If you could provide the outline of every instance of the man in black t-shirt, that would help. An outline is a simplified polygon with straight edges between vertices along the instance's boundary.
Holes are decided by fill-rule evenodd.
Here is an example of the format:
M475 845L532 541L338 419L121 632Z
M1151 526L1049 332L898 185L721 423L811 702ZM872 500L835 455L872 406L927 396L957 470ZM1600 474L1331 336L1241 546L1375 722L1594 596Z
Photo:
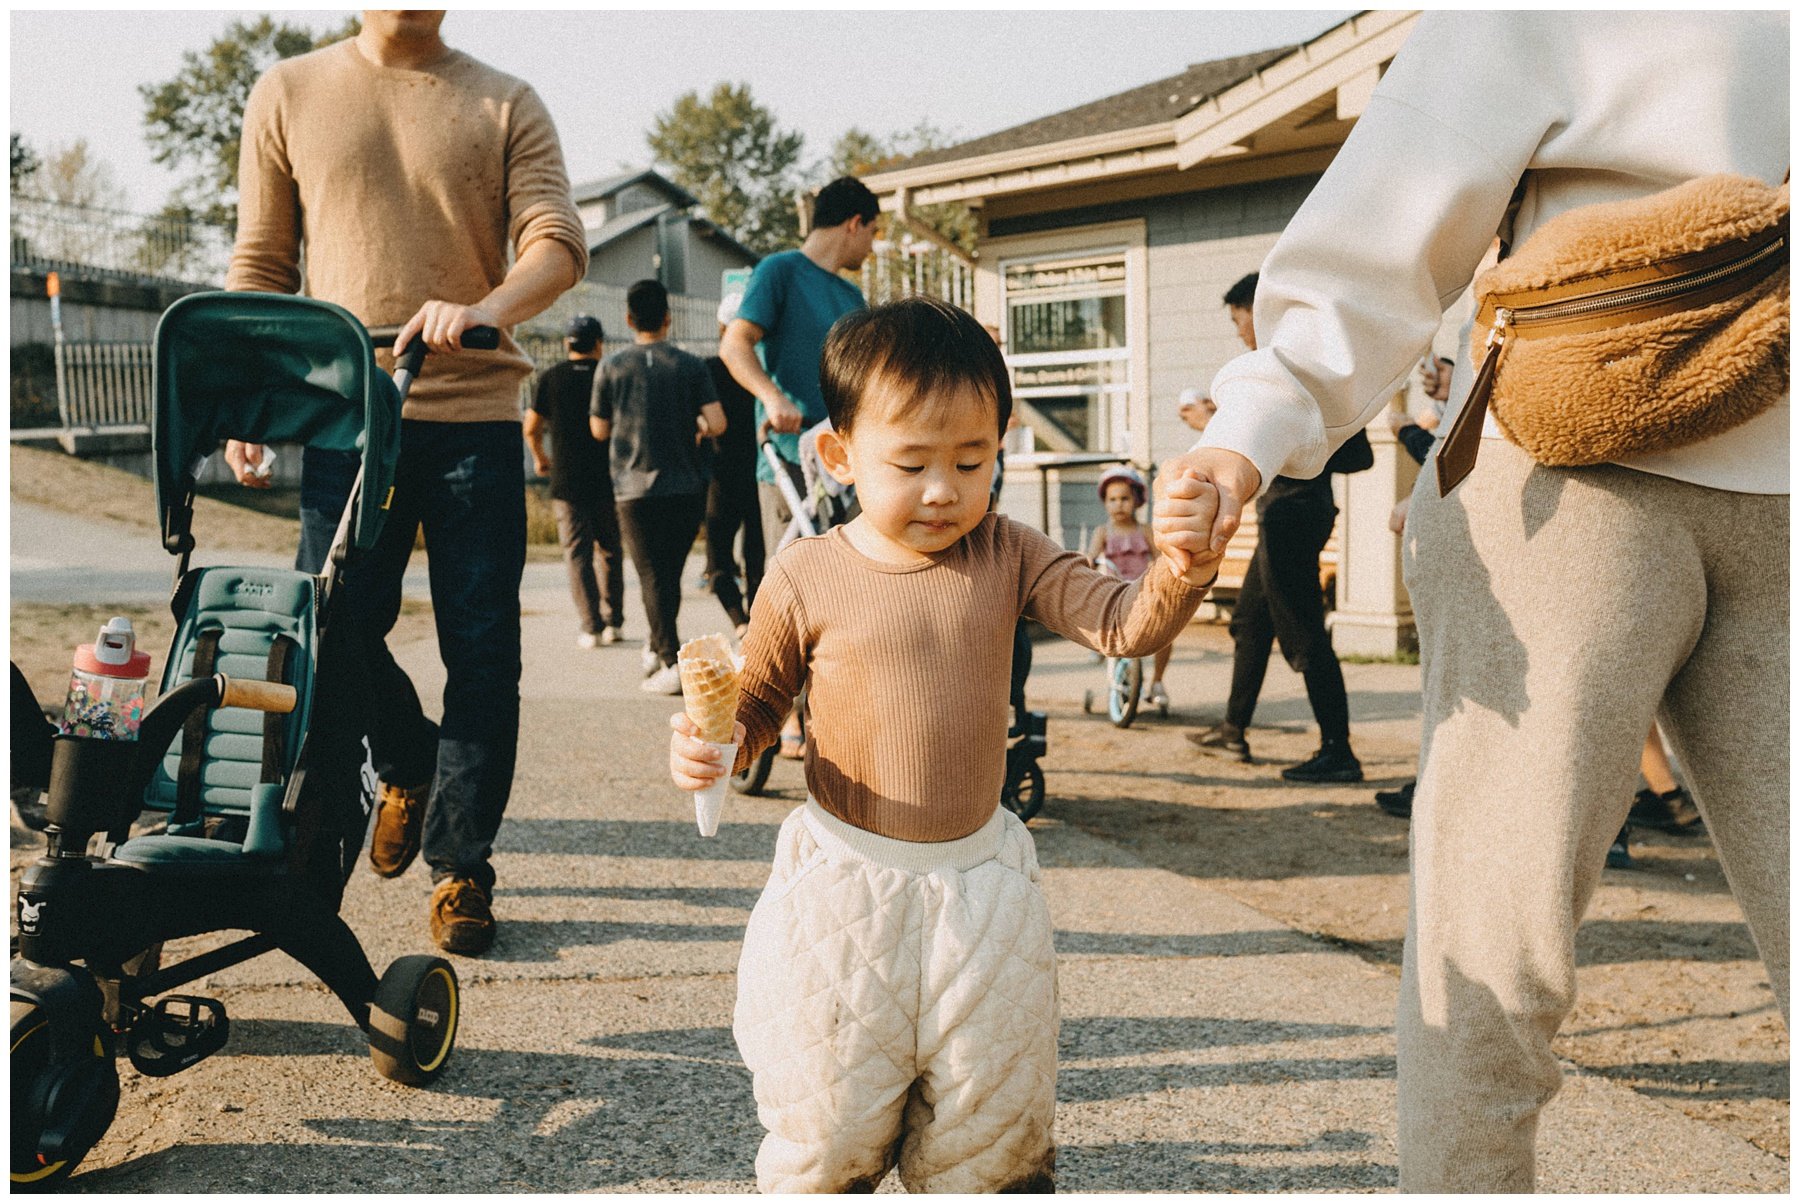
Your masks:
M707 582L741 636L748 622L747 607L753 600L763 575L765 548L756 478L757 451L754 395L735 380L720 356L706 359L717 397L725 412L726 432L714 440L713 477L707 493L705 524L707 551ZM735 316L741 296L735 294L722 301L718 314L721 336ZM733 545L741 528L744 586L740 591Z
M588 419L591 395L603 337L602 324L594 317L579 314L568 323L565 339L568 358L541 373L522 427L538 473L549 477L552 506L568 570L571 592L581 626L576 643L583 648L619 642L623 616L624 586L621 537L614 502L607 443L593 439ZM544 452L543 436L548 427L552 454Z
M1310 759L1282 770L1283 779L1301 782L1360 782L1363 768L1350 747L1348 693L1326 624L1319 574L1320 556L1331 535L1337 513L1330 474L1361 471L1372 465L1373 453L1361 431L1339 449L1319 475L1309 480L1277 476L1257 500L1258 540L1233 610L1230 627L1234 642L1233 674L1224 721L1186 737L1206 754L1250 762L1251 756L1245 732L1253 716L1272 649L1278 643L1290 667L1300 674L1321 735L1321 747ZM1253 304L1258 275L1253 273L1238 281L1223 299L1241 341L1254 351Z
M666 290L657 280L641 280L627 289L627 316L635 344L604 359L596 373L589 422L594 439L611 439L610 460L621 535L639 577L650 635L643 691L672 695L682 692L676 661L681 640L677 628L683 565L701 525L709 473L697 450L698 437L723 435L728 426L704 361L666 342L672 319Z

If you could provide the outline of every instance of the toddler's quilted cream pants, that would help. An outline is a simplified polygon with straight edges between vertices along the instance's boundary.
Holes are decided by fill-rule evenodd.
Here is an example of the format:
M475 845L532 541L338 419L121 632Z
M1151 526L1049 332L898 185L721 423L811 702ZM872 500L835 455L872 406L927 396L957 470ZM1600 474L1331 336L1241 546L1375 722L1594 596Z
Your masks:
M763 1193L870 1191L896 1162L908 1191L967 1192L1051 1189L1058 1012L1052 930L1031 837L1017 818L1001 808L981 830L960 840L929 844L891 840L844 824L810 801L789 815L779 834L771 878L751 916L740 961L734 1035L752 1076L760 1121L767 1131L755 1165Z
M1788 497L1726 492L1613 466L1569 470L1540 467L1510 443L1487 440L1472 476L1442 499L1429 472L1422 474L1408 519L1407 580L1418 619L1422 655L1424 738L1411 826L1412 906L1405 946L1397 1031L1400 1188L1412 1192L1531 1190L1537 1115L1559 1086L1560 1071L1550 1043L1575 999L1575 933L1632 799L1644 735L1656 715L1680 760L1785 1013L1788 970Z

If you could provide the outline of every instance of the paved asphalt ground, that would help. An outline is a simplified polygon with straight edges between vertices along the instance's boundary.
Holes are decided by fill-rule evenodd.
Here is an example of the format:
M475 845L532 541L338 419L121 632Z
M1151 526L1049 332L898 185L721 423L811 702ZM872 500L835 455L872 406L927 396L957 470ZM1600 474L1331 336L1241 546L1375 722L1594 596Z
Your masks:
M445 1075L427 1090L381 1080L343 1009L296 964L274 954L187 989L222 999L232 1015L232 1039L225 1052L174 1079L143 1079L126 1064L120 1117L70 1186L98 1192L333 1191L750 1191L759 1133L748 1080L729 1034L736 957L782 817L803 798L797 766L778 764L771 798L733 798L716 839L697 836L689 802L665 780L666 717L679 702L638 692L638 645L577 651L559 565L532 565L525 584L524 736L511 808L497 845L499 939L488 957L454 960L464 988L461 1040ZM1394 976L1108 842L1056 822L1054 805L1034 826L1057 930L1063 1017L1057 1124L1062 1191L1318 1191L1394 1188ZM1627 1087L1572 1070L1542 1129L1539 1183L1545 1190L1622 1192L1785 1191L1787 1162ZM401 954L427 951L428 876L422 863L391 883L358 869L345 908L378 968ZM1416 668L1347 665L1352 693L1418 688ZM420 641L395 649L428 700L442 689L434 646ZM15 510L14 587L57 555L22 541ZM1092 670L1034 675L1033 694L1078 692L1098 677ZM683 613L689 635L723 627L716 603L693 593ZM1298 680L1277 660L1264 693L1271 705L1302 698ZM1039 645L1040 664L1074 669L1087 654L1062 642ZM1188 689L1223 698L1229 666L1196 669ZM140 571L166 581L167 562L150 557ZM31 855L15 826L13 864Z

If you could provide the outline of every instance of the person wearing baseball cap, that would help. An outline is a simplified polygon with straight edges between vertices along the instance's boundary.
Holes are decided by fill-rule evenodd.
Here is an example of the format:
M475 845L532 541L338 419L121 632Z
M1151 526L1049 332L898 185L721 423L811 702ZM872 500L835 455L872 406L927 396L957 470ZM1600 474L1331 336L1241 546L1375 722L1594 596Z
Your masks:
M549 478L552 505L580 628L576 642L581 649L618 643L621 636L624 600L622 548L610 474L608 445L592 438L588 418L596 367L601 357L604 331L598 318L578 313L565 325L566 360L543 371L538 378L529 410L524 414L523 432L538 474ZM550 435L550 451L543 448L546 428Z

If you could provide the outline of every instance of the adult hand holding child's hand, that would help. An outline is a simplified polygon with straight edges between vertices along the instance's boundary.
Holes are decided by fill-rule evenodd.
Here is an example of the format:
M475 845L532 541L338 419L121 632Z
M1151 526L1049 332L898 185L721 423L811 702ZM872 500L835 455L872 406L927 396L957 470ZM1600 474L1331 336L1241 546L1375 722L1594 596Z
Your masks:
M1212 550L1211 537L1220 506L1220 494L1216 486L1187 470L1173 477L1165 473L1158 480L1158 498L1155 506L1152 525L1158 550L1168 558L1176 574L1186 583L1193 586L1207 586L1216 576L1222 553Z
M669 764L672 780L678 788L689 791L698 791L706 788L731 771L731 766L721 764L719 751L715 746L700 739L698 728L684 711L672 714ZM745 738L744 724L734 723L733 742L741 746Z

